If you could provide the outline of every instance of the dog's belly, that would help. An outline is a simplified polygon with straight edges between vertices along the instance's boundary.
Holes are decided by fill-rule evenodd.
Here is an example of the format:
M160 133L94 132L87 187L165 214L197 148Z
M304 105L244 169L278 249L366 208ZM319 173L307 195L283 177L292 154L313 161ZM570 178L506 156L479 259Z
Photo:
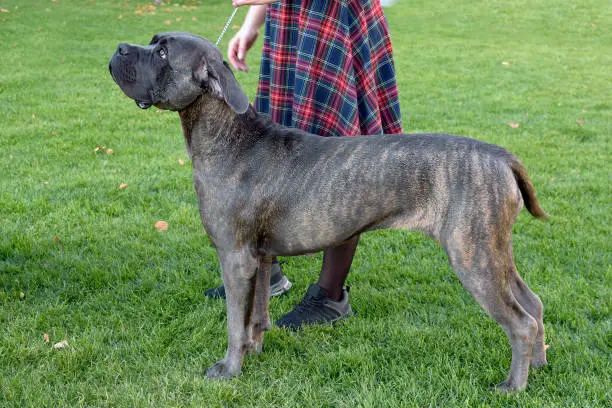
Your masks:
M336 214L334 216L309 213L291 217L291 222L280 221L267 237L261 241L261 251L270 256L291 256L317 252L328 248L337 246L357 235L369 231L380 229L396 229L419 230L431 234L431 228L436 222L434 212L423 208L413 212L383 211L380 207L378 211L354 210L350 213Z

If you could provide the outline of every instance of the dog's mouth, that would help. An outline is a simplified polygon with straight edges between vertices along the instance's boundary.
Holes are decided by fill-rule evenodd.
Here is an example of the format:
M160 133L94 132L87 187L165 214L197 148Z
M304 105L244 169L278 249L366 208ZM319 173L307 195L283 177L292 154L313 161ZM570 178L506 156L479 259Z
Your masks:
M144 110L150 108L152 105L152 103L143 101L136 100L135 102L138 107Z

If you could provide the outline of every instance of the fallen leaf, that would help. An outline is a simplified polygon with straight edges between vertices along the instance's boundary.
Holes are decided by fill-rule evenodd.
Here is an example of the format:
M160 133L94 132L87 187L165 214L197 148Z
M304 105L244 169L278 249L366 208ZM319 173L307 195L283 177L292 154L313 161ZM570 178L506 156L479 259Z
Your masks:
M108 154L109 155L114 153L114 149L110 148L106 150L106 154Z
M196 17L192 17L191 20L192 21L197 21L197 18Z
M118 19L122 19L123 17L124 16L120 15L119 14Z
M580 125L584 125L585 121L583 120L577 120L576 123Z
M513 122L509 122L508 125L512 128L519 128L520 124L518 123Z
M164 24L169 25L173 22L170 20L166 20L165 19Z
M545 344L545 350L547 350L550 346L550 344Z
M161 220L155 223L155 228L160 232L166 231L168 228L168 223L164 221Z
M53 345L53 348L56 349L63 349L69 346L69 344L66 339L61 341Z
M48 333L44 333L43 338L46 343L49 343L50 341Z
M183 159L179 159L178 161L179 165L184 165L184 163Z
M232 27L230 27L234 30L235 30L241 27L238 25L232 25Z
M509 62L505 61L504 62L503 60L502 65L507 66L511 65L510 64Z
M0 8L0 12L5 13L10 13L10 11L8 9Z
M183 18L179 17L177 18L176 19L177 23L178 22L182 21L182 19Z
M125 189L128 185L127 183L121 183L119 187L120 191L121 190Z

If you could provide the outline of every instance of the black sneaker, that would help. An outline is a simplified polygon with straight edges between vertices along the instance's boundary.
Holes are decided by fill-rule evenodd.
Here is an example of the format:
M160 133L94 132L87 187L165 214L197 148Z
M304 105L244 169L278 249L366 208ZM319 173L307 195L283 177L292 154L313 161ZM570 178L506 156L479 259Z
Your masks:
M293 310L277 320L275 324L280 327L295 330L305 325L324 323L331 323L353 315L348 299L348 290L343 290L341 301L335 301L325 296L325 295L319 286L312 283L309 287L305 296L300 303L295 306Z
M288 291L292 285L292 284L286 277L283 273L281 268L280 263L273 263L271 267L270 288L270 296L278 296ZM224 286L217 287L211 288L204 292L205 296L213 298L226 298L226 295Z

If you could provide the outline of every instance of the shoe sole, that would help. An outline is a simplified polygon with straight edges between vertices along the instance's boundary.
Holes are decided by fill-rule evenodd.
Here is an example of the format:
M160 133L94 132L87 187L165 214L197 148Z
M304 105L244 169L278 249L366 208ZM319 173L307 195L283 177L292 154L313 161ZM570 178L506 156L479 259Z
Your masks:
M275 322L275 325L280 328L295 331L302 329L306 327L310 327L320 325L334 325L340 322L350 318L356 316L356 312L353 311L349 304L347 309L344 313L337 317L329 320L314 322L307 323L303 322L299 325L287 324L279 324L280 319Z

